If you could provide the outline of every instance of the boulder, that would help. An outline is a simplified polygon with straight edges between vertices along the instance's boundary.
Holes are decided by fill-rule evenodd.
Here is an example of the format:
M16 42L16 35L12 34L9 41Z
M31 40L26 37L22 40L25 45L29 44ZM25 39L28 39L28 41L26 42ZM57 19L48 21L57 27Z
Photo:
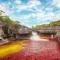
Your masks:
M55 36L59 38L60 38L60 32L57 32L57 34Z
M27 34L31 32L31 28L30 30L29 28L25 26L21 26L18 30L18 34Z

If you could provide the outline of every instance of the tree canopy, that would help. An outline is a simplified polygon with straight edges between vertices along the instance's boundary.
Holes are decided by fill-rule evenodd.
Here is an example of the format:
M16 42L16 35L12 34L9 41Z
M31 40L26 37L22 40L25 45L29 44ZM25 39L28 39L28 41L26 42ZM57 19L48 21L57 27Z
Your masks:
M0 10L0 22L2 22L4 32L7 34L8 34L8 28L11 27L12 29L16 27L16 25L20 24L18 23L17 22L10 19L9 16L5 15L5 17L3 14L4 12Z
M33 29L36 28L48 27L51 26L60 26L60 20L55 21L51 22L48 24L37 25L34 27L33 28Z
M0 10L0 21L4 23L3 24L13 25L17 24L17 22L10 19L9 16L5 15L5 17L3 14L4 12Z

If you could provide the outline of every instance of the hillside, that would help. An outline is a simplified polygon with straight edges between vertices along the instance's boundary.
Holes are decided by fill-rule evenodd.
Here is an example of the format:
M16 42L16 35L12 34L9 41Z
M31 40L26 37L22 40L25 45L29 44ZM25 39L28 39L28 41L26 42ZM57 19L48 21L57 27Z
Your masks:
M60 26L60 20L55 21L51 22L48 24L37 25L34 27L31 28L36 29L37 29L45 27L49 27Z

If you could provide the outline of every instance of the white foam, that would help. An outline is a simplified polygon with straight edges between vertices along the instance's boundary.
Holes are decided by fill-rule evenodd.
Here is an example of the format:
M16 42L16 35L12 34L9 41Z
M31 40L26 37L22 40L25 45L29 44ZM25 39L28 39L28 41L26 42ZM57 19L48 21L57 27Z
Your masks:
M30 40L37 41L49 41L46 39L41 39L39 35L35 32L32 32L32 37L31 35Z

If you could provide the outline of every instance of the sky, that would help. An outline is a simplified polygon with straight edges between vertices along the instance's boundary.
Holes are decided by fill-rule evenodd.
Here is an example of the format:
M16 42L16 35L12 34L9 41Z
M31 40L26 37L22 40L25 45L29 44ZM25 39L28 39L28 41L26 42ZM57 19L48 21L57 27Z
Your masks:
M0 10L4 11L6 13L2 15L8 15L11 19L15 21L19 21L20 23L29 27L35 26L38 25L50 23L51 21L55 21L60 19L60 0L0 0Z

